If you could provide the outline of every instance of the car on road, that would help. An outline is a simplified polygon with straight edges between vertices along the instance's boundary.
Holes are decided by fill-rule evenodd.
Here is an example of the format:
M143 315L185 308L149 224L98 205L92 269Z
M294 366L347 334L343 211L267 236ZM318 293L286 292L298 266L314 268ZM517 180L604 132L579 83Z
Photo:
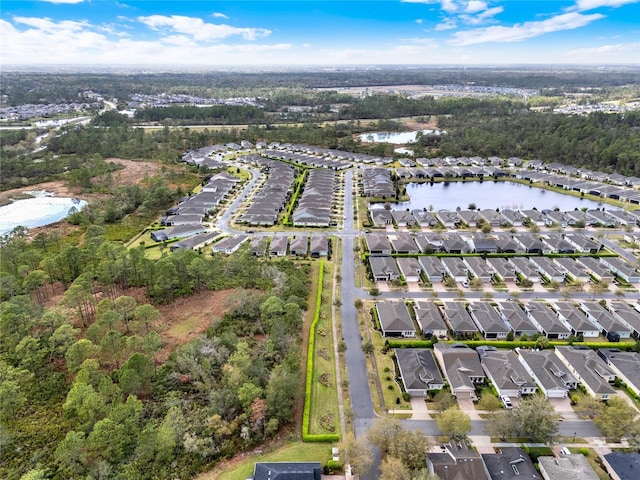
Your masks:
M511 402L510 398L506 395L500 395L500 399L506 409L510 409L513 408L512 402Z

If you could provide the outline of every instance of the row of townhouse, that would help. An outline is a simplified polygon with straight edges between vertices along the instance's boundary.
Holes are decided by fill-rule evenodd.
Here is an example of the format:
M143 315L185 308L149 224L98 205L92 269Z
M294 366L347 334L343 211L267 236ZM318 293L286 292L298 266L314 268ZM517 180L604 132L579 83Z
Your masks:
M335 172L331 170L315 169L308 174L302 195L292 216L294 226L301 227L328 227L331 223L332 211L334 200L335 180Z
M254 195L251 204L239 218L238 222L254 226L269 226L274 225L277 221L278 215L284 208L290 197L291 188L296 177L295 169L291 165L278 161L266 159L258 155L249 155L244 157L246 161L259 167L266 175L266 179L259 192Z
M298 235L290 239L286 236L275 236L271 237L263 236L256 236L251 239L249 248L252 255L259 257L267 255L271 257L282 257L288 254L292 256L309 256L313 258L327 257L330 252L330 246L327 236L323 235L314 235L310 237L306 235Z
M366 197L370 197L391 198L396 196L396 190L393 181L391 177L391 173L389 169L381 168L367 168L362 173L361 186L363 193Z
M565 398L581 383L589 394L600 400L606 400L617 394L611 384L618 378L625 382L634 392L640 392L639 353L605 348L597 351L586 347L560 346L546 350L517 349L513 350L497 349L490 346L481 346L475 350L463 344L436 343L432 349L394 349L405 391L414 396L425 396L430 391L440 390L447 384L455 397L477 399L477 386L484 384L489 380L499 395L518 397L534 394L539 390L548 398Z
M434 256L400 257L395 258L388 254L383 255L377 253L368 257L373 280L386 282L403 279L407 282L420 282L422 278L431 283L443 282L448 277L459 283L463 283L472 278L478 279L483 283L489 283L494 279L506 283L516 282L520 278L537 284L543 279L548 282L580 281L584 283L590 281L591 277L602 282L612 282L615 278L613 272L630 283L636 283L640 281L637 270L631 264L621 263L619 269L607 268L613 258L599 259L589 257L575 258L563 257L559 258L539 257L484 258L480 257L438 257Z
M435 253L439 252L452 254L485 253L499 253L537 255L582 253L591 254L596 254L603 248L603 244L598 240L583 233L558 234L553 232L537 235L528 232L518 233L494 233L489 235L480 233L437 233L421 232L417 233L405 232L398 232L388 233L375 232L364 235L368 251L373 255L379 254L388 255L393 253L404 254Z
M488 340L506 339L510 332L517 336L541 334L550 339L565 340L572 336L596 338L601 335L614 342L629 338L640 338L640 305L633 306L621 301L613 301L605 307L598 302L586 300L576 304L566 301L557 301L549 304L535 301L522 304L512 301L504 301L493 303L479 301L466 303L455 301L447 301L436 303L432 301L415 301L412 312L421 335L427 338L434 337L445 340L450 335L456 338L472 338L479 335ZM383 336L415 337L416 335L408 308L404 302L379 302L375 305L394 304L394 318L388 317L384 312L378 314ZM403 312L403 317L406 321L402 329L393 328L399 311Z
M279 150L272 149L261 152L261 155L270 158L298 164L305 165L316 168L335 170L342 170L351 167L351 163L335 159L330 156L319 156L306 153L295 153Z
M635 211L594 209L584 211L580 210L571 210L567 211L526 209L521 210L505 209L500 211L493 209L465 210L448 210L444 209L436 211L421 209L406 210L386 209L379 204L370 204L369 211L372 225L377 228L383 228L389 225L395 225L400 228L418 226L428 228L443 226L448 229L457 229L463 227L479 227L484 224L490 224L492 228L521 227L528 223L534 224L540 227L547 227L558 225L563 228L574 227L581 225L590 226L618 227L635 226L640 225L640 210Z

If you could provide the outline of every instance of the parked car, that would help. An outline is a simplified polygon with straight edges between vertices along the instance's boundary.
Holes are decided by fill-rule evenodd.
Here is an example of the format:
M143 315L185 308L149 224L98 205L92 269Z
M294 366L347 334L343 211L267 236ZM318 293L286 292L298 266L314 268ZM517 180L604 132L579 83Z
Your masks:
M513 406L510 399L507 395L502 395L501 394L500 399L505 407L505 408L509 409L513 408Z

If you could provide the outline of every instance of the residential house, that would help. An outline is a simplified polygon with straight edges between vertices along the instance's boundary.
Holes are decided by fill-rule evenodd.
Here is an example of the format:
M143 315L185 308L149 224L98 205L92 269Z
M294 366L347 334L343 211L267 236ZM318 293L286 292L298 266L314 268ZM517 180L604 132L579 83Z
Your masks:
M528 258L524 257L513 257L508 260L514 267L516 272L524 279L528 280L533 283L537 283L540 282L540 278L537 272L533 267L533 265Z
M444 381L436 362L432 349L401 348L393 350L397 361L404 388L409 395L414 396L426 397L428 391L441 390L444 386Z
M533 257L529 259L534 268L537 271L539 275L544 277L547 281L560 283L564 282L565 278L564 274L549 257Z
M552 306L557 315L558 318L563 324L569 328L574 336L582 336L586 338L597 338L600 333L600 328L584 314L585 313L568 301L556 301Z
M439 223L436 215L432 212L419 209L411 210L411 212L415 220L420 227L426 227L431 228L435 227Z
M220 234L220 232L215 231L213 232L209 232L198 234L175 243L170 245L170 252L178 249L187 249L196 251L201 249L213 242Z
M395 259L401 274L404 278L406 282L420 282L420 277L421 267L417 259L413 257L400 257Z
M558 258L553 258L553 261L556 265L559 271L563 273L565 277L572 281L578 281L584 283L588 282L590 278L586 271L581 265L577 263L575 259L567 257L560 257Z
M567 241L564 238L561 234L546 233L545 235L541 237L541 240L545 245L551 253L572 254L576 253L576 248L571 244Z
M599 356L597 352L587 347L563 346L559 346L555 348L555 353L577 379L586 389L589 394L601 400L607 400L617 393L609 384L615 380L615 374L603 359Z
M546 221L545 217L542 213L537 210L533 209L526 210L520 210L521 214L528 218L530 222L540 227L544 226Z
M496 389L498 394L514 398L536 393L537 386L519 360L513 350L499 350L488 347L487 349L483 349L479 352L481 364L488 378Z
M599 252L602 247L602 243L586 236L586 235L579 233L569 233L571 234L566 234L564 238L571 244L576 247L577 251L583 253L589 253L594 254Z
M371 255L391 255L392 251L391 243L385 234L365 234L365 240L368 249Z
M566 480L570 479L589 480L599 480L599 477L590 465L586 458L580 454L571 454L567 455L560 455L559 457L545 456L538 457L538 463L541 474L544 480Z
M569 225L569 220L563 212L554 210L546 210L542 213L547 217L546 226L558 225L562 228L567 228Z
M619 301L611 301L609 304L609 310L620 320L631 328L633 337L640 338L640 312L625 302Z
M540 331L549 339L555 339L562 340L570 338L571 330L560 321L552 310L544 304L539 302L529 302L524 307L526 314L539 331Z
M500 227L504 222L504 217L500 213L493 209L483 209L479 211L479 213L482 219L483 219L494 228Z
M457 215L456 211L441 210L436 213L437 220L446 228L449 229L454 229L458 227L461 222L461 218Z
M250 245L249 249L253 256L264 256L266 252L267 246L267 237L253 237L250 241Z
M446 273L457 282L462 282L468 280L468 269L466 265L461 258L457 257L444 257L440 259Z
M495 239L497 247L499 253L524 253L524 249L519 243L515 241L512 235L503 233L504 234L495 234Z
M616 226L616 221L604 211L599 210L595 209L596 210L588 210L586 213L590 220L589 223L598 226L612 228Z
M491 480L541 480L542 477L535 468L531 459L527 453L522 449L518 447L503 447L493 454L483 454L481 455Z
M290 255L297 256L307 256L309 249L309 240L308 236L304 235L300 235L291 239L289 247Z
M536 382L547 398L565 398L569 396L569 391L577 388L578 382L569 372L567 366L563 364L555 354L553 350L540 350L518 349L517 350L519 360L527 371Z
M412 227L415 223L415 219L409 210L392 210L391 213L392 217L398 227Z
M393 217L390 211L386 209L380 208L376 208L369 211L373 226L379 228L383 228L387 226L393 224Z
M495 253L499 250L495 239L484 234L474 234L470 239L471 246L472 252L480 254Z
M477 400L475 385L485 383L486 377L478 356L474 350L462 344L451 344L439 342L434 345L434 354L438 361L441 368L445 375L453 395L459 398L470 398L473 400Z
M464 304L460 302L446 301L444 304L444 317L451 331L455 337L470 338L480 331L471 317Z
M550 253L549 249L547 248L541 240L532 234L526 233L522 233L514 235L514 240L521 245L525 253L530 254L534 254L539 255L545 253Z
M630 452L624 453L620 451L615 451L601 456L606 470L612 480L638 480L638 472L640 472L640 453L636 452Z
M426 256L422 256L418 258L418 262L421 267L424 274L427 280L432 283L435 282L442 282L445 274L445 270L441 262L437 257Z
M254 467L253 476L247 480L321 480L322 474L322 467L320 462L257 462Z
M507 223L515 227L521 227L523 223L526 218L523 214L516 210L504 209L499 212Z
M416 334L412 319L404 302L389 301L377 302L375 306L376 311L382 332L383 337L393 337L414 338Z
M478 480L489 480L489 478L481 456L464 440L457 442L453 440L441 447L442 451L428 453L427 458L427 468L429 472L437 474L440 479L445 480L465 480L469 479Z
M311 258L327 257L329 253L329 246L327 237L323 235L312 235L310 241L310 254Z
M182 225L159 230L151 231L150 236L154 241L159 242L170 240L177 238L185 238L205 232L206 228L200 224L190 224L188 225Z
M231 254L237 251L242 244L250 238L246 235L234 235L223 239L217 243L213 245L213 249L212 249L214 253L220 253Z
M628 283L640 283L640 274L636 268L619 257L600 257L600 263L606 268L618 277Z
M417 301L414 305L414 310L417 323L423 336L429 339L434 336L439 339L447 339L447 326L445 323L439 308L434 302L428 301Z
M279 256L281 257L286 255L288 246L288 238L285 236L273 236L270 241L269 250L269 255L273 257L274 256Z
M517 278L515 269L514 265L505 258L488 258L486 261L487 264L492 271L494 276L500 281L505 283L510 282L515 282Z
M422 253L429 253L438 252L442 250L443 241L442 236L438 234L426 233L417 233L414 238L414 240Z
M477 227L478 223L482 218L478 212L470 210L458 210L457 213L462 223L470 227Z
M499 312L502 318L514 333L517 336L525 335L530 336L539 333L539 331L517 302L510 301L499 302Z
M389 239L394 251L398 254L416 254L420 252L420 251L411 234L407 232L396 232L395 234L389 237Z
M640 395L640 353L631 351L625 351L615 348L602 348L598 350L598 354L607 364L619 379L626 384L628 388L632 390L636 395Z
M393 258L389 256L370 256L369 261L374 281L392 281L400 278L400 273Z
M469 304L468 309L471 317L482 334L485 339L505 339L511 330L502 319L496 310L490 303L482 302L473 302Z
M577 264L581 266L585 271L597 281L602 282L609 283L613 282L614 278L613 274L608 270L606 269L604 265L600 263L598 259L591 257L577 257L576 260Z
M442 250L448 253L453 254L461 254L470 252L470 248L468 244L460 235L456 234L449 234L442 238Z
M627 324L604 307L599 302L593 301L582 301L580 307L585 313L587 318L600 329L603 335L612 341L618 341L621 339L627 339L631 337L633 329Z
M464 263L467 267L469 272L476 278L480 279L484 283L490 283L492 276L492 272L485 260L479 257L464 257L463 260Z

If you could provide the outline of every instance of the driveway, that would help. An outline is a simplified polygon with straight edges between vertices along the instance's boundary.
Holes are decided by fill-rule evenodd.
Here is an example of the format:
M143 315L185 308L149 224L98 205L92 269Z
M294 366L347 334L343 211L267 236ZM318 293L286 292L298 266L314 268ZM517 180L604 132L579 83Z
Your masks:
M411 397L412 413L411 420L419 420L430 419L431 417L429 414L428 408L424 398L420 397Z
M549 403L553 406L554 410L557 414L561 415L563 419L567 419L576 420L579 418L573 409L570 403L570 397L564 398L550 398Z
M457 398L457 402L459 407L463 412L467 413L472 420L480 420L482 419L475 409L475 405L471 398Z

